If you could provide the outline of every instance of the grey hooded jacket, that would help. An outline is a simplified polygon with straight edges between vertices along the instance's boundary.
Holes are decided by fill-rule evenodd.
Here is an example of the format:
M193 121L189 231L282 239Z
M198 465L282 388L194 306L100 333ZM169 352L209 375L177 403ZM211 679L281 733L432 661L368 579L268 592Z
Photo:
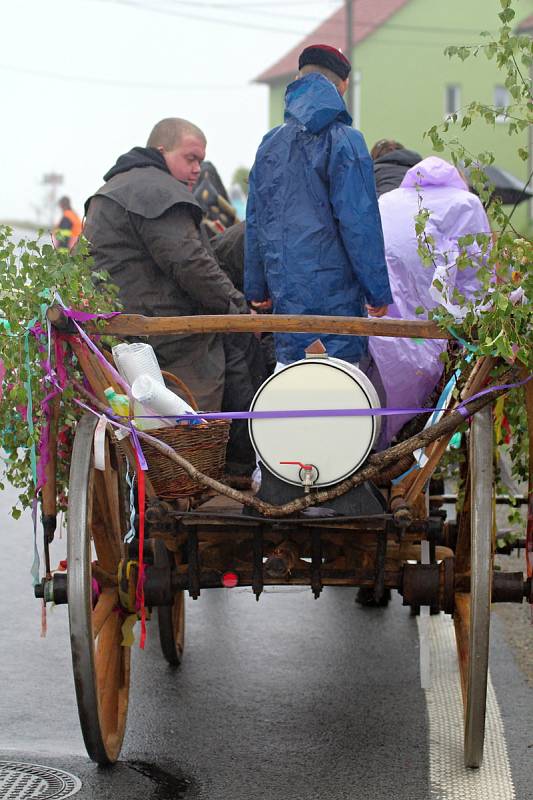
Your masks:
M187 188L171 176L160 153L150 148L135 148L120 159L104 178L106 182L86 203L85 235L90 243L96 270L105 269L119 289L119 297L126 313L161 316L246 313L248 309L243 297L220 268L201 232L201 209ZM187 383L195 395L202 410L219 410L224 386L225 357L222 337L217 334L150 337L162 368L175 374Z

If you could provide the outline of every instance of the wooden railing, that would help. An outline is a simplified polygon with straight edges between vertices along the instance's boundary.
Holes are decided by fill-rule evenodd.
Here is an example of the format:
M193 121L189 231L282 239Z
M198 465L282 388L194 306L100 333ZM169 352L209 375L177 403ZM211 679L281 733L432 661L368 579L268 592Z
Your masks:
M215 315L164 317L149 317L127 314L121 314L106 321L105 326L106 333L112 335L134 336L167 335L203 333L266 332L307 333L437 339L450 339L451 335L443 331L433 322L424 320L408 321L402 320L336 316L298 315ZM59 307L50 311L52 321L56 323L62 315ZM85 325L87 332L95 332L101 329L98 324L89 322Z

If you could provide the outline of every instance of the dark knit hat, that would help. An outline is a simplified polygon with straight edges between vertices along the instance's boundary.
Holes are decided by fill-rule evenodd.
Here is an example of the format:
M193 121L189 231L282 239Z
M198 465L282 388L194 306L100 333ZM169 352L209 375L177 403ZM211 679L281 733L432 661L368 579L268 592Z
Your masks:
M344 80L348 77L351 70L351 64L344 54L338 49L328 45L320 44L307 46L299 56L298 69L302 69L305 65L315 65L327 68Z

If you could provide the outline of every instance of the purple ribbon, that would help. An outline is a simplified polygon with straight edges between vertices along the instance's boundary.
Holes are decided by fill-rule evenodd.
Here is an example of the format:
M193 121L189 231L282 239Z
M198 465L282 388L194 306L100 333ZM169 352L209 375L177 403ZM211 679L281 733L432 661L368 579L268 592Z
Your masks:
M36 476L35 497L46 484L46 470L49 460L49 444L51 421L51 413L50 402L58 395L61 390L56 381L49 359L46 355L48 348L40 341L47 335L44 329L38 321L29 330L36 340L38 351L41 355L40 362L43 373L40 382L44 395L41 404L44 422L41 427L37 449ZM45 393L48 385L52 386L52 390Z
M97 357L100 362L111 374L116 381L125 391L129 398L131 395L131 388L129 385L115 368L104 356L85 332L76 321L76 317L83 316L87 319L106 318L120 314L120 312L111 312L107 314L89 314L86 312L73 311L62 305L65 315L71 318L79 333L84 341Z
M461 403L458 406L455 410L459 411L463 416L468 417L469 415L468 409L465 408L466 404L491 392L497 390L499 391L516 388L523 386L533 378L533 375L530 375L522 381L516 383L506 384L489 387L478 392Z
M138 435L135 429L132 425L128 426L118 422L113 418L109 414L110 409L106 409L106 415L109 423L130 433L132 438L132 442L137 454L142 471L148 471L148 465L145 458ZM78 405L99 418L101 414L82 401L74 397L74 401Z
M131 436L139 461L140 466L143 471L147 471L148 467L140 442L137 432L132 424L130 427Z
M108 319L121 314L122 312L118 311L103 313L93 313L80 311L62 306L64 315L74 321L85 322L96 319Z
M182 415L161 416L160 419L175 419L181 421L227 419L231 420L250 419L266 419L340 417L392 416L396 414L419 413L428 413L443 409L425 408L369 408L365 409L341 408L339 409L308 409L261 411L207 412L190 413ZM152 417L161 415L144 415ZM140 414L135 417L143 418Z
M516 383L491 386L475 394L461 403L454 409L448 409L440 407L420 408L376 408L356 409L352 408L330 409L306 409L263 411L198 412L179 415L134 415L139 418L150 418L173 419L181 421L227 419L225 420L254 419L324 418L338 417L374 417L411 414L457 411L467 419L470 415L467 404L491 392L517 388L526 384L533 376L531 375L522 381Z

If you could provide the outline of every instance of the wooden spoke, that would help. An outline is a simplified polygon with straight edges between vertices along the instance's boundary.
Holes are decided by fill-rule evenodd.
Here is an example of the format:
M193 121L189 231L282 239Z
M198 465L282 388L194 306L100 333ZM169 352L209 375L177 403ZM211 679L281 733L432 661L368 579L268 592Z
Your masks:
M444 435L426 447L425 452L427 460L422 468L411 473L404 480L406 501L409 506L414 506L425 486L443 457L452 435L452 433ZM494 357L482 357L477 361L470 374L461 393L461 400L468 399L481 389L488 378L495 362ZM451 405L452 411L457 405L457 401Z
M466 593L456 593L455 598L454 623L462 694L464 708L466 709L469 655L470 625L470 595Z
M106 738L111 734L116 734L119 724L118 694L121 684L121 620L117 615L108 618L97 641L96 660L96 671L100 710L102 725Z
M109 454L107 451L106 466L106 471L94 470L94 490L95 494L94 511L92 519L92 534L97 550L99 563L107 571L112 572L118 563L121 553L121 538L125 530L121 531L120 515L121 511L117 486L118 480L118 475L109 465Z
M469 578L470 592L457 592L455 598L454 621L465 716L464 753L466 767L480 767L483 757L488 669L488 663L493 537L492 532L492 438L493 434L491 409L487 406L474 416L471 429L467 492L464 507L459 520L458 538L456 550L456 577Z
M118 590L110 588L105 588L100 595L92 614L92 619L93 635L95 639L98 636L103 626L116 607L118 602Z

